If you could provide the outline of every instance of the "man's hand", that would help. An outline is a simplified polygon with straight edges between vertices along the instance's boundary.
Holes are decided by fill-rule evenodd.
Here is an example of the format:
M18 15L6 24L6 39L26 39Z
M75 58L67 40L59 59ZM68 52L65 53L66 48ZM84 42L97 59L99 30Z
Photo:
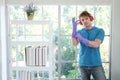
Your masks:
M77 29L77 23L75 19L77 18L74 18L76 17L72 18L72 28L73 26L72 33L72 38L77 38L74 36L78 33L76 31Z
M77 32L75 36L78 40L79 41L83 43L87 46L88 46L90 41L89 40L84 38L85 37L80 36L82 35L78 33Z
M72 23L73 29L72 34L72 38L77 38L78 40L79 41L80 41L86 45L87 46L88 46L89 40L88 40L84 38L78 33L77 33L76 29L77 31L77 26L78 22L75 17L73 18L72 19Z

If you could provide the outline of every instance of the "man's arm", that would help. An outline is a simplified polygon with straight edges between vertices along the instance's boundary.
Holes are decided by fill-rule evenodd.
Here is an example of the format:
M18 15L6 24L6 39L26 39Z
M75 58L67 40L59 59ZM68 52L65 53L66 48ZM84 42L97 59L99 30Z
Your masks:
M75 37L77 33L76 29L77 31L77 24L78 24L75 17L73 18L72 19L72 44L75 46L77 46L78 42L77 38Z
M98 48L101 44L102 43L101 40L97 39L93 40L95 41L89 41L88 45L89 47Z
M78 44L78 40L76 38L72 38L72 44L75 46L79 45Z
M77 33L76 37L78 40L78 41L83 43L87 46L95 48L98 48L102 42L100 39L96 39L93 41L91 41L83 37L78 33Z
M97 39L93 40L95 41L90 41L88 42L88 46L94 48L98 48L101 44L102 43L101 40ZM78 40L76 38L72 38L72 44L75 46L79 45L78 44Z
M104 39L104 37L105 33L103 29L99 29L99 33L97 35L95 40L93 41L89 41L88 46L95 48L98 48L101 44Z

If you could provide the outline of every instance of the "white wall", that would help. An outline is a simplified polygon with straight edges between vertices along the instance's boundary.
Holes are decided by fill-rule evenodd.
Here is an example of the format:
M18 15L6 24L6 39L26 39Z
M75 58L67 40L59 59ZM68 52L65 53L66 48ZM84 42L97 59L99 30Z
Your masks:
M5 21L6 17L5 12L5 0L0 0L0 80L8 80L7 77L8 77L7 74L7 40L6 37L7 39L6 32L6 25Z
M1 77L2 73L1 75L2 66L1 68L2 64L1 59L2 58L1 51L1 33L0 36L0 80L1 80ZM0 16L1 14L1 0L0 2ZM1 25L0 26L0 32L1 30ZM0 20L0 24L1 24L1 20ZM1 15L0 18L1 19Z
M110 80L120 80L120 0L114 0L113 3L113 9L112 14L113 12L112 17L113 15L112 24L113 22L112 27L112 54L111 63L112 61L111 68L112 68L111 71L111 75L112 79Z

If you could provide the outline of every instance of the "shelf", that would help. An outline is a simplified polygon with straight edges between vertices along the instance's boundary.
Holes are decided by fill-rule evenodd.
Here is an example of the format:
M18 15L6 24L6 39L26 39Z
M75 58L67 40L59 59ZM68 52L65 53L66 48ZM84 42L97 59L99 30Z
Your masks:
M21 70L28 71L47 71L53 68L49 67L44 67L32 66L27 66L25 67L12 67L12 70L16 70L17 71Z
M27 44L32 45L49 45L51 43L47 41L11 41L12 44L17 45L29 45Z
M37 21L32 20L28 21L30 20L12 20L11 19L10 24L25 24L23 25L28 24L32 24L41 25L39 24L44 25L52 23L48 20L49 21L39 21L35 20Z

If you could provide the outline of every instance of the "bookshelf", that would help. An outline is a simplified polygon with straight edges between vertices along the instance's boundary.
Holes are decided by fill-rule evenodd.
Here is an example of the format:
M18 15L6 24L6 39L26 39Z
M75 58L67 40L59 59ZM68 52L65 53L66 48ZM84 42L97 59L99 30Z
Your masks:
M52 22L48 20L49 21L44 21L24 20L12 20L10 21L9 22L8 34L9 38L9 57L10 57L9 59L10 65L9 69L10 75L9 74L10 80L54 80L54 56L52 38Z

